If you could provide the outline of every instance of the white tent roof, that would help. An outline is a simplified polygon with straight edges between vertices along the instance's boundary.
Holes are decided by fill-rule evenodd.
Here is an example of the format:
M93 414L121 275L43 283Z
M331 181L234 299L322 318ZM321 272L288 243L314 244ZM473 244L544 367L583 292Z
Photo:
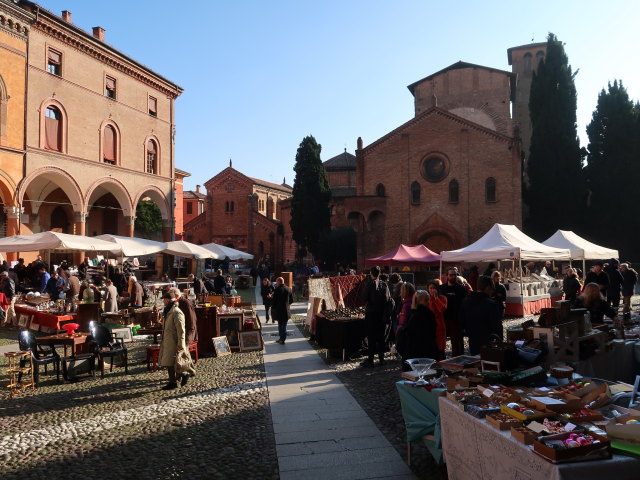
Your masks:
M60 233L58 232L48 231L26 235L16 235L0 239L0 252L27 252L43 250L99 251L104 252L120 253L122 248L118 245L95 237L90 237Z
M185 241L174 241L166 243L166 248L161 251L178 256L187 258L204 259L210 258L215 259L225 258L212 251L201 247L201 246Z
M595 244L579 236L571 231L558 230L552 236L542 243L547 246L559 248L568 248L571 252L571 258L575 260L598 259L602 259L619 258L618 250L606 248Z
M226 256L231 260L247 260L255 258L253 255L242 251L221 245L214 243L208 243L200 246L206 249L218 254L223 260Z
M95 236L96 238L117 244L122 248L122 255L127 257L134 256L140 256L159 252L167 248L166 243L133 237L129 237L107 234Z
M475 262L514 259L541 260L570 260L570 253L569 249L550 247L542 244L529 237L513 225L494 224L492 228L481 238L469 246L455 250L441 252L442 262Z

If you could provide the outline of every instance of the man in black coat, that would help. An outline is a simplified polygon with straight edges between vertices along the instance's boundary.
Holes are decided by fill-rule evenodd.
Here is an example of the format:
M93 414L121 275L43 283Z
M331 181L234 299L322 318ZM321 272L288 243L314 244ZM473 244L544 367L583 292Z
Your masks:
M505 286L501 282L501 274L499 271L495 271L491 274L491 278L494 284L494 292L491 298L495 301L499 309L501 321L504 317L504 312L506 308L506 300L507 294Z
M612 258L608 266L605 271L609 278L609 283L607 289L607 300L610 306L616 311L618 310L620 302L622 285L624 281L623 277L619 269L619 260Z
M609 278L606 272L603 271L603 261L599 261L595 263L592 271L587 274L585 280L585 286L590 283L594 283L598 284L602 295L606 298L607 291L609 284Z
M460 307L464 299L467 295L467 291L465 287L457 282L457 278L458 274L456 269L450 268L447 272L447 282L440 287L440 293L447 297L447 307L444 313L447 336L451 339L453 357L459 356L464 354L464 341L463 330L459 321L459 313Z
M224 294L225 290L226 281L223 275L222 276L222 271L223 270L219 269L216 272L216 276L213 281L214 285L214 290L215 294L222 295Z
M374 367L374 354L378 354L380 365L384 364L385 312L391 298L387 283L379 280L380 272L379 267L375 266L371 268L369 277L367 278L363 296L365 303L365 322L367 335L368 351L368 359L361 364L366 367Z
M490 298L493 293L494 285L491 278L483 275L478 278L478 291L470 293L463 301L460 310L460 319L464 327L469 338L469 349L471 355L476 355L480 353L480 347L490 343L490 336L494 334L502 338L502 325L499 308L495 301Z
M621 266L621 271L623 278L622 290L623 304L623 314L626 320L630 318L631 306L631 298L635 292L635 287L638 279L637 272L626 263L622 263Z
M273 320L278 321L278 326L279 338L276 343L284 344L286 340L286 329L288 321L291 317L290 306L293 302L292 290L288 286L284 284L284 280L281 276L276 279L276 286L273 294L271 312Z

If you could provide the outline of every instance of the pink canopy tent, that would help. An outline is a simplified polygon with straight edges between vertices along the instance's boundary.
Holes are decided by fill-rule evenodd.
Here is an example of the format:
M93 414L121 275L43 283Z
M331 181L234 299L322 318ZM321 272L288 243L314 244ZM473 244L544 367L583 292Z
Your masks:
M430 250L425 245L408 246L401 243L399 246L381 256L364 260L366 265L395 266L433 266L439 264L442 256Z

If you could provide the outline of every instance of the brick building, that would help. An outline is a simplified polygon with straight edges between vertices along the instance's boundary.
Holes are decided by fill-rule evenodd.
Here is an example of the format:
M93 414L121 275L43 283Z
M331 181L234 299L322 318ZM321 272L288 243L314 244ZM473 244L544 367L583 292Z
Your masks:
M518 129L511 116L511 103L516 99L517 73L462 62L458 62L408 86L414 98L415 117L367 146L359 138L355 157L346 151L324 163L332 190L332 228L351 227L358 233L357 252L358 267L362 267L364 259L381 254L400 244L423 244L437 252L461 247L476 240L496 222L521 225L521 145Z
M293 260L295 253L295 247L291 256L288 251L282 219L282 203L291 196L292 188L284 182L280 185L254 178L248 177L232 167L231 165L204 183L207 195L201 194L198 188L195 192L184 192L184 209L188 215L189 209L202 208L203 212L187 222L185 217L185 239L198 245L212 242L245 251L254 255L257 261L267 258L272 265L279 266L288 260Z
M9 41L0 42L0 52L8 45L13 56L10 62L0 61L0 84L5 83L8 111L13 112L7 130L15 133L2 140L3 152L11 150L13 156L0 164L0 190L5 208L11 218L9 232L29 233L50 230L89 235L108 233L133 236L136 207L140 200L149 199L160 208L163 224L162 238L169 240L174 234L173 205L175 192L174 161L174 101L183 92L180 87L109 45L105 40L105 30L97 26L89 34L73 24L71 13L65 10L60 17L34 3L22 0L16 3L2 0L3 11L11 6L29 20L13 22L0 20L4 33L10 25L20 25L20 31L11 32ZM26 132L22 140L17 132Z

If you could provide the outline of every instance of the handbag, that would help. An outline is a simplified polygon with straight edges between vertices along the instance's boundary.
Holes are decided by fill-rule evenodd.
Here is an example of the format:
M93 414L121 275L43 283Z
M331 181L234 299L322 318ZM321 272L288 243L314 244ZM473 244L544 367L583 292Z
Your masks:
M188 373L195 376L195 367L193 361L189 352L185 349L181 349L176 356L175 363L175 371L177 375L181 375L184 373Z
M496 335L492 335L490 338L490 344L480 347L480 354L481 360L496 362L499 362L502 371L510 370L514 368L518 365L518 355L514 343L504 342Z
M542 356L543 352L540 348L537 348L540 344L539 340L535 340L528 345L524 345L517 348L518 357L525 363L531 365L539 363Z

